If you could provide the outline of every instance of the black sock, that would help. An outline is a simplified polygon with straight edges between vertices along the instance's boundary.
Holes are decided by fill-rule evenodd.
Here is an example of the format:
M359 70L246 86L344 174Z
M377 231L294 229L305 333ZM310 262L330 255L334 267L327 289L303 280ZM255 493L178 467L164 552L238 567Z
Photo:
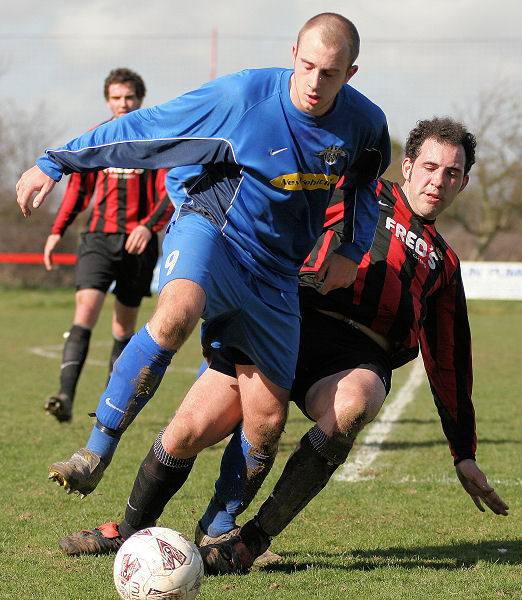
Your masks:
M124 519L118 526L121 535L126 538L141 529L155 525L156 521L162 513L167 503L182 486L186 480L191 470L196 457L185 459L178 459L166 453L161 444L162 430L140 467L130 496L128 501Z
M266 534L258 524L257 518L254 518L241 527L240 533L241 539L248 549L253 558L257 558L267 550L271 542L271 537Z
M288 460L282 473L273 491L267 500L262 505L255 520L257 525L265 535L270 538L279 534L291 521L324 487L339 464L334 464L316 450L311 442L309 432L300 441L296 449Z
M82 326L74 324L71 328L63 349L60 379L60 388L59 393L64 394L73 400L75 394L76 386L88 352L91 334L91 330Z
M113 336L113 345L110 358L109 366L109 370L107 384L113 371L114 364L122 352L123 350L130 340L132 336L124 339L119 339Z

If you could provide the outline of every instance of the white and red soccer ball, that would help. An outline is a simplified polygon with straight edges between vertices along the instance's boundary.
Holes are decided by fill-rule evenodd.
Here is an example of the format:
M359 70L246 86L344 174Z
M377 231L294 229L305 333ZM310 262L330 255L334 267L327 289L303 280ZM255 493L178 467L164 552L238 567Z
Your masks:
M119 549L115 558L113 572L114 582L119 596L124 600L193 600L198 595L204 572L203 563L196 545L183 534L168 528L160 527L151 527L137 532L126 540Z

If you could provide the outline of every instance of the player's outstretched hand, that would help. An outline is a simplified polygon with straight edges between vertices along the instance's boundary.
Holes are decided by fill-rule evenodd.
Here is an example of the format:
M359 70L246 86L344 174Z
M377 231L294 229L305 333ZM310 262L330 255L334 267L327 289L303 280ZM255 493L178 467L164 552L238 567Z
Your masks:
M321 286L318 290L321 294L325 295L330 291L339 288L345 288L350 286L354 281L357 273L358 265L356 262L337 253L333 252L325 261L317 273L315 278L316 282L323 282Z
M24 216L27 217L31 215L31 211L29 207L33 193L38 192L32 203L32 208L37 208L41 205L45 198L52 190L56 182L42 171L39 167L35 165L30 169L23 173L16 185L17 201Z
M457 475L463 487L468 493L479 510L485 512L482 502L488 506L495 514L508 515L509 507L498 495L488 483L485 474L481 471L473 460L469 459L465 459L456 465L456 469Z

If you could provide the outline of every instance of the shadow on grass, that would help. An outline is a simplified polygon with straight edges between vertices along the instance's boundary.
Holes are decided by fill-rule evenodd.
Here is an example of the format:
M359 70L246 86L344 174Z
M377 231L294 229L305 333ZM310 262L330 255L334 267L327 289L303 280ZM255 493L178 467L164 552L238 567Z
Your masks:
M400 567L406 569L423 568L437 570L455 570L473 568L480 562L490 563L519 565L522 559L522 546L520 540L512 541L504 540L500 541L486 541L478 543L464 543L447 546L432 546L408 548L398 547L381 549L355 550L343 557L344 565L338 565L341 554L332 554L324 552L316 552L308 554L280 553L285 562L255 569L288 573L307 570L308 568L367 571L387 567Z
M364 443L364 446L378 448L383 451L388 450L403 450L417 448L428 448L438 446L447 446L447 441L441 438L436 440L412 441L380 442ZM481 438L480 443L481 447L488 444L494 445L515 444L522 444L522 440L506 439L489 439Z

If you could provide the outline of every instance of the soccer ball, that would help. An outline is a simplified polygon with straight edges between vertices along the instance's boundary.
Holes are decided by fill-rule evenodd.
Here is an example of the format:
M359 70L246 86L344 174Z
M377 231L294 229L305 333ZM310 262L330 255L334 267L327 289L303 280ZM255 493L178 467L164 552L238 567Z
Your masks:
M196 545L183 534L168 528L160 527L151 527L137 532L126 540L119 549L115 558L113 572L114 582L119 596L124 600L194 600L198 594L204 572L202 559Z

